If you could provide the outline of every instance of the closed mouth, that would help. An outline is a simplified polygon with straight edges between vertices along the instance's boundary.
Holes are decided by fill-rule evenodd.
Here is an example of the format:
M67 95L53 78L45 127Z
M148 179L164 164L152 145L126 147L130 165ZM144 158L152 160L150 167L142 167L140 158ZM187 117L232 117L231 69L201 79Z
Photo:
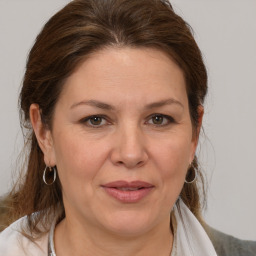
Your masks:
M155 186L149 183L144 181L139 181L139 180L128 182L130 181L117 180L119 181L115 181L102 185L103 187L114 188L124 190L136 190L144 188L151 188Z
M107 193L109 195L113 198L114 198L123 203L137 203L148 195L154 187L152 184L146 182L140 181L134 181L130 182L124 181L116 181L114 182L108 183L102 186Z

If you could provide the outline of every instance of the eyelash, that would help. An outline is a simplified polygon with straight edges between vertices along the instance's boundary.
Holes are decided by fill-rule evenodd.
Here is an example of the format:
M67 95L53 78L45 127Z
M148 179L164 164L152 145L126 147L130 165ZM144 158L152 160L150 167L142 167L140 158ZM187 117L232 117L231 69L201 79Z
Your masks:
M89 127L96 128L101 128L102 126L106 126L104 125L98 125L88 124L88 122L94 118L101 118L101 119L106 121L107 123L111 123L107 121L108 118L106 116L102 115L91 115L93 116L89 116L80 120L80 123L84 124Z
M174 118L168 115L160 114L156 113L156 114L151 115L149 119L150 120L155 117L160 117L167 120L167 123L165 124L152 124L153 126L158 127L162 127L167 126L171 124L175 123L175 122Z
M100 128L104 126L109 124L111 122L109 122L107 117L103 115L91 115L93 116L89 116L80 120L80 123L84 124L89 127L96 128ZM157 114L153 114L146 119L150 120L155 117L160 117L167 120L167 123L165 124L153 124L155 123L149 124L157 127L164 127L176 122L173 117L169 116L170 115L159 114L155 113ZM94 118L100 118L106 122L108 123L106 124L101 124L97 125L89 124L87 123Z

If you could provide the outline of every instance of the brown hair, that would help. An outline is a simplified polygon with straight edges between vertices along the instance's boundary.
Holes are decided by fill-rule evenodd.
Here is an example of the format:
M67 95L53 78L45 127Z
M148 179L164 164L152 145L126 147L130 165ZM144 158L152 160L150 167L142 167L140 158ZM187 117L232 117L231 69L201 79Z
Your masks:
M55 105L66 80L83 60L91 54L105 47L146 47L159 49L171 57L183 70L186 82L190 113L194 131L198 124L198 107L202 105L207 91L207 75L200 51L194 39L189 26L181 17L174 13L172 5L166 0L74 0L52 17L46 24L38 36L29 54L22 89L20 95L20 116L29 153L25 175L21 177L13 190L8 196L9 208L8 213L9 219L6 223L10 222L24 215L28 215L29 219L28 226L31 232L41 233L37 226L39 222L46 226L49 219L56 210L61 209L63 219L65 213L62 198L61 185L59 179L51 186L44 185L42 177L45 166L42 152L38 144L30 123L29 110L31 104L36 102L40 106L42 120L45 126L50 129ZM204 200L204 190L200 192L198 185L204 187L203 177L199 169L199 176L203 179L191 184L185 183L181 193L181 198L194 214L200 219L201 205L199 200ZM190 170L191 172L198 168L196 157ZM36 215L31 214L38 211Z

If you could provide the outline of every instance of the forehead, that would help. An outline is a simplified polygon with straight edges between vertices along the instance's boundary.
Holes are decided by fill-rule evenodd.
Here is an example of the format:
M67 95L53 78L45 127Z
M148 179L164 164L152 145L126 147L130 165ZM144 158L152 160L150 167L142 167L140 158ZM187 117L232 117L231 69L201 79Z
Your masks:
M116 48L108 48L98 51L82 62L72 75L67 80L64 86L62 94L66 102L69 100L77 101L84 97L88 98L92 97L96 97L100 100L106 100L106 96L110 102L112 99L117 100L142 101L146 103L153 100L169 96L182 100L186 100L186 89L184 76L182 71L178 65L165 53L159 50L150 48Z

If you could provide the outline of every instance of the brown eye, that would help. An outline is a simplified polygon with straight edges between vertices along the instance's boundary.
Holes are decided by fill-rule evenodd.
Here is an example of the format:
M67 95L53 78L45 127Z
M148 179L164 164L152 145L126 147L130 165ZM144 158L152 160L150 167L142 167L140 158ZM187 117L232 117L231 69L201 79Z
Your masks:
M99 115L91 115L93 116L89 116L80 120L80 123L88 127L95 128L102 128L109 124L108 120L107 122L107 117Z
M90 118L89 121L91 125L96 126L100 125L102 122L102 117L95 116L95 117Z
M159 114L154 114L156 115L152 115L149 120L148 123L152 125L159 126L159 127L169 125L167 124L175 123L175 121L171 116Z
M155 116L153 117L152 118L153 124L160 125L163 123L164 117L162 116Z

